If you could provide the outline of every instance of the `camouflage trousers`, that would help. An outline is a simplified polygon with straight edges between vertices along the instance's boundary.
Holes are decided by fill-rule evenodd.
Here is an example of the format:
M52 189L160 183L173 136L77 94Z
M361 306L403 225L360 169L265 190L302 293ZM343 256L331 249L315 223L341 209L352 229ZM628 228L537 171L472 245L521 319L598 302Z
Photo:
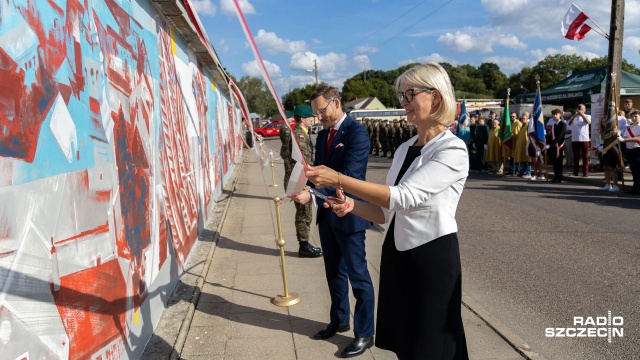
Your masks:
M283 186L286 193L288 183L294 166L295 165L286 160L284 160L284 165L285 171L283 183Z
M310 227L312 220L313 215L312 212L312 204L310 203L305 205L297 203L295 203L296 212L295 217L295 221L296 235L298 242L305 241L309 241L310 235Z

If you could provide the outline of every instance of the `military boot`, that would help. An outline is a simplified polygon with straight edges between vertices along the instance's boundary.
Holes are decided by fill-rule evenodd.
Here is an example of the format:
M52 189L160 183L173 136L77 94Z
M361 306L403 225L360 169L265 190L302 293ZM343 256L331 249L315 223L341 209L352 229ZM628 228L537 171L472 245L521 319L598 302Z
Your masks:
M313 258L322 256L322 250L319 248L313 246L307 241L300 241L299 250L299 257L304 258Z

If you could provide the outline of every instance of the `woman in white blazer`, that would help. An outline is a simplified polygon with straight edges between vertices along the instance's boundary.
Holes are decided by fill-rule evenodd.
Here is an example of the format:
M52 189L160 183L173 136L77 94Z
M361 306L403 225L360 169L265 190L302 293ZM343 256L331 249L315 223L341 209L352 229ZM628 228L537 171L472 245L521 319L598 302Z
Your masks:
M398 148L386 179L386 185L375 184L345 176L325 167L310 167L306 172L307 177L318 187L331 186L337 188L337 197L345 200L343 204L324 203L325 208L331 206L338 216L343 216L350 212L375 223L389 223L384 239L381 262L375 346L395 352L400 359L468 359L465 336L461 316L461 270L455 213L468 173L469 164L466 144L446 129L455 119L456 101L450 80L445 70L435 62L412 67L399 77L395 84L400 102L407 112L407 121L417 126L419 133ZM345 191L366 200L362 202L344 196Z

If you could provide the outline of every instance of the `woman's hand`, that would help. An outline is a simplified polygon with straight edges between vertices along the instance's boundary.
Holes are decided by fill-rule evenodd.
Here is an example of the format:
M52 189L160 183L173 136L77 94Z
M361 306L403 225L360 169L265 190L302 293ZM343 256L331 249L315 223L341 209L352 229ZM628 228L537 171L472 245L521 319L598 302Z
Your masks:
M305 171L305 174L308 179L319 188L327 187L330 186L335 187L336 184L338 184L338 172L326 166L322 165L323 166L315 166L317 167L308 166Z
M334 204L330 204L326 201L323 205L326 209L331 205L332 210L338 217L342 217L346 215L353 210L354 206L354 200L351 198L345 196L341 190L337 189L336 192L336 197L344 201L344 202L340 204L336 203Z

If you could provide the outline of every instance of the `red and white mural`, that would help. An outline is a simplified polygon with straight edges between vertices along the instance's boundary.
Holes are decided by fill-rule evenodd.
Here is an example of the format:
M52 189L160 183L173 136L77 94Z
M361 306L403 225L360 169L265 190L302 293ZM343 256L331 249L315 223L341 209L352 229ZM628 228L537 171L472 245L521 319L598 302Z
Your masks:
M142 352L198 236L198 224L206 221L226 177L232 169L241 149L240 118L236 105L217 89L228 84L216 84L186 45L148 0L0 0L0 359L104 359L137 358Z

